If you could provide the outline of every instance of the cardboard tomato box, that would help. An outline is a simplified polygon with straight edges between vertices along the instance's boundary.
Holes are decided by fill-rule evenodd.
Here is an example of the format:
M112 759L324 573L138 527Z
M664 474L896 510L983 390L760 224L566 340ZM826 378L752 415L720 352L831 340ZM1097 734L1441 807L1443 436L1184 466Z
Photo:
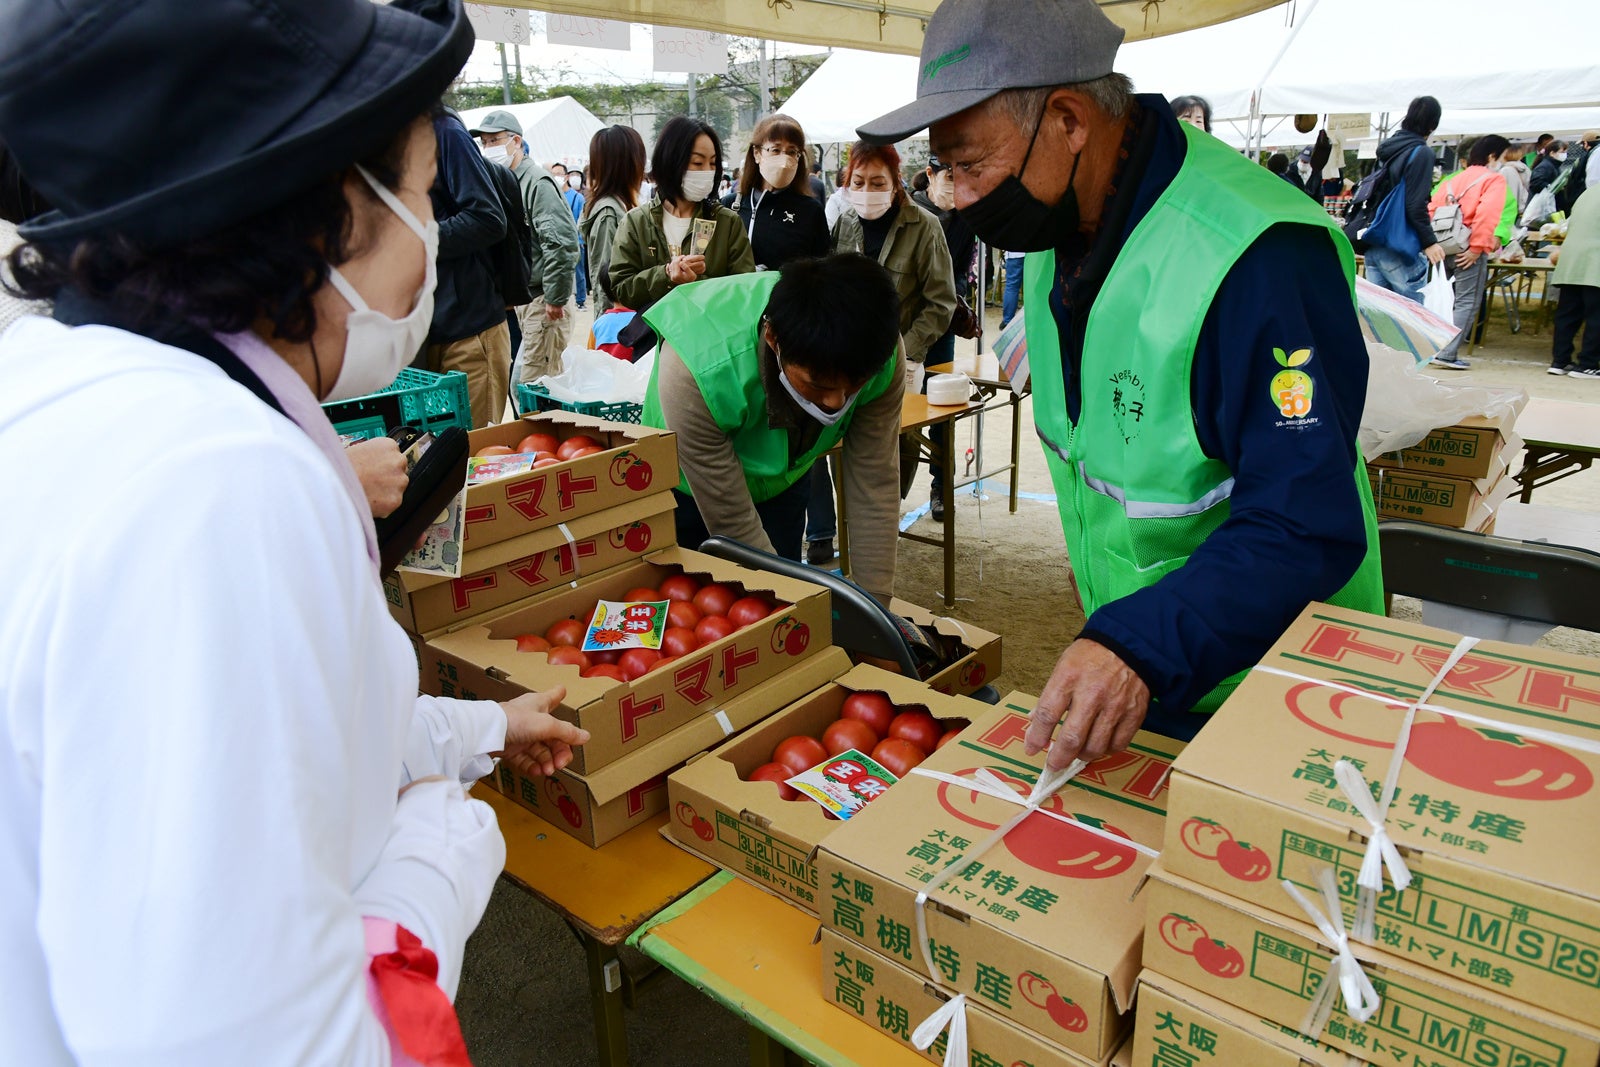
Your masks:
M1508 411L1498 417L1474 416L1453 425L1432 430L1424 439L1410 448L1383 454L1371 461L1373 465L1468 479L1482 478L1491 475L1500 456L1515 457L1522 449L1522 439L1511 429L1517 412Z
M484 782L577 839L596 848L667 808L667 774L687 760L808 692L850 664L843 650L829 647L660 738L585 776L564 769L553 776L528 778L503 762Z
M940 693L970 694L997 678L1001 669L1001 637L974 625L938 615L923 607L895 598L889 604L890 611L959 643L961 654L948 664L922 681Z
M916 1050L910 1038L916 1027L949 1000L949 994L906 968L824 928L820 936L823 995L836 1006L937 1063L944 1062L949 1030L941 1034L926 1050ZM1068 1053L968 999L966 1012L969 1064L996 1067L1044 1067L1061 1064L1070 1067L1096 1067L1107 1060L1092 1060Z
M529 601L421 642L421 677L425 691L443 695L505 700L525 692L565 685L567 694L557 714L589 731L592 737L574 760L574 772L586 775L663 736L831 644L830 596L819 586L768 572L752 570L681 548L672 547ZM619 600L633 587L655 586L674 573L686 573L703 581L724 583L789 606L631 682L619 683L603 677L581 678L577 666L549 664L543 652L518 652L514 638L525 633L543 633L559 619L579 619L587 624L599 599Z
M558 411L537 414L469 432L469 448L472 454L491 444L515 448L520 440L532 432L546 432L562 438L585 433L607 447L604 452L524 473L468 486L465 520L465 549L475 549L598 512L653 493L665 492L677 483L678 472L675 436L668 432L632 424L609 422L578 414Z
M675 543L674 498L668 491L625 502L608 509L485 546L466 550L462 575L458 578L400 570L385 578L384 587L392 615L411 633L426 634L448 628L459 622L608 569Z
M820 916L825 926L922 974L925 964L915 941L915 896L927 889L926 928L943 981L982 1005L1076 1055L1097 1061L1109 1055L1124 1035L1139 965L1144 905L1132 897L1150 860L1144 854L1039 811L1030 815L999 843L963 866L941 887L932 879L1018 811L1017 805L913 773L881 799L824 839L817 855ZM1046 803L1047 808L1154 849L1162 839L1167 771L1180 743L1140 732L1128 750L1094 762ZM958 739L932 755L922 767L965 777L984 767L1025 794L1037 779L1046 754L1025 755L1024 738L1034 698L1013 693Z
M1186 1064L1192 1067L1235 1067L1351 1067L1352 1056L1300 1034L1294 1027L1273 1023L1157 972L1146 969L1139 978L1131 1061L1144 1065Z
M1538 1064L1550 1067L1592 1067L1600 1056L1600 1030L1496 993L1474 988L1441 972L1354 941L1350 946L1382 1000L1377 1012L1364 1024L1349 1016L1338 993L1322 1042L1374 1062L1405 1064L1459 1064L1492 1067ZM1178 877L1157 863L1142 893L1148 912L1144 943L1146 967L1210 992L1234 1006L1288 1027L1300 1027L1332 956L1309 921L1287 917ZM1290 899L1280 885L1275 891Z
M816 848L840 823L827 817L814 801L783 801L773 783L743 780L755 768L769 762L777 743L796 734L818 737L838 717L844 700L854 692L881 692L901 708L924 708L941 722L982 719L990 712L989 706L970 699L933 692L927 685L866 664L850 668L847 659L832 681L823 678L816 690L794 701L770 719L683 767L669 778L668 788L673 810L690 812L688 822L676 817L669 826L675 841L706 859L743 876L808 911L817 912Z
M1491 519L1495 511L1518 487L1516 482L1505 474L1505 460L1500 458L1496 473L1477 480L1461 479L1421 472L1368 466L1368 475L1378 516L1407 519L1462 529L1478 529Z
M1403 853L1415 881L1402 893L1387 880L1377 902L1377 939L1385 950L1493 992L1583 1019L1600 1018L1600 821L1595 784L1600 758L1517 734L1528 727L1589 739L1600 737L1600 662L1544 649L1484 641L1475 646L1433 693L1430 704L1470 712L1509 728L1462 722L1436 712L1419 711L1386 829ZM1376 789L1387 769L1405 709L1323 685L1253 670L1174 765L1164 858L1171 872L1288 915L1299 911L1277 883L1283 877L1315 893L1317 868L1336 868L1347 923L1358 899L1355 883L1370 829L1334 780L1335 763L1347 757ZM1459 640L1445 631L1313 603L1269 652L1263 664L1309 679L1322 679L1408 702L1418 698Z

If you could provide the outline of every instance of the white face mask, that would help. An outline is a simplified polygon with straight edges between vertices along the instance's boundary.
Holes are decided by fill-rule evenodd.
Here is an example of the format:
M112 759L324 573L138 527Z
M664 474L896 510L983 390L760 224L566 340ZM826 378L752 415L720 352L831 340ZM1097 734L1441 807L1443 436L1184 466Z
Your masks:
M786 156L774 158L763 156L759 164L760 173L765 184L772 189L786 188L793 178L797 165L795 160Z
M1302 178L1309 177L1312 169L1310 164L1306 162L1302 162L1298 164L1298 170Z
M682 180L682 191L683 199L691 203L698 203L708 198L715 187L717 174L710 170L686 170Z
M847 193L850 204L860 218L867 220L876 220L887 212L893 201L893 193L888 191L878 192L852 189Z
M800 394L783 370L780 360L780 382L792 400L808 415L825 427L832 427L848 414L861 391L859 389L847 397L840 409L834 412L826 411ZM774 349L774 359L778 358Z
M330 281L353 309L346 322L347 335L342 367L330 393L321 399L326 402L345 400L374 393L390 385L421 349L431 324L437 275L438 227L436 220L424 226L404 203L360 165L355 168L379 197L423 243L426 259L424 280L411 312L402 319L394 319L370 307L337 268L330 268Z
M509 151L505 144L486 146L482 148L481 153L486 162L509 167Z
M953 183L948 172L941 172L940 176L930 179L929 188L929 197L936 207L943 211L954 210L955 200Z
M1559 162L1565 162L1567 159L1567 151L1560 151L1562 152L1553 153L1552 158Z

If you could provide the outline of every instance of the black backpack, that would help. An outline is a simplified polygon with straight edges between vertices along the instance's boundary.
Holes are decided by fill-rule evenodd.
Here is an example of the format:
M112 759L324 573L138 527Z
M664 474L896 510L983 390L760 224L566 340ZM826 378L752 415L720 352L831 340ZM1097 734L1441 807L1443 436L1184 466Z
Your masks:
M519 307L530 303L533 298L532 279L533 241L524 206L519 181L511 171L502 165L489 162L488 168L507 223L507 233L487 250L498 281L503 302L506 307Z
M1565 182L1556 186L1556 201L1558 209L1570 214L1577 200L1586 191L1586 176L1589 154L1596 149L1581 150L1564 164Z

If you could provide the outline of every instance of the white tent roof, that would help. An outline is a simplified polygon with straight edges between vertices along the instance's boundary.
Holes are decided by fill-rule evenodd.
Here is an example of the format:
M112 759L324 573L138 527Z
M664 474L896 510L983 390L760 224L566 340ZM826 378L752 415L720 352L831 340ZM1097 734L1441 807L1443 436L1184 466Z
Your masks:
M525 144L530 157L542 167L556 161L568 166L587 167L590 138L606 125L569 95L531 103L477 108L462 112L461 117L469 130L488 113L497 110L509 110L523 127Z

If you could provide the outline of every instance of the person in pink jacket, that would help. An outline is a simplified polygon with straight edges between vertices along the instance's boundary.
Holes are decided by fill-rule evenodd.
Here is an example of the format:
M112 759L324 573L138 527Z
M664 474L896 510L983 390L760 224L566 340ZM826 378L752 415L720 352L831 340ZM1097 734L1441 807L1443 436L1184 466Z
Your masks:
M1473 145L1467 168L1440 183L1429 203L1430 217L1452 200L1460 205L1463 221L1470 232L1467 249L1445 260L1446 272L1454 281L1453 321L1459 331L1453 340L1433 358L1432 364L1448 369L1465 370L1471 365L1458 354L1460 347L1473 322L1483 295L1489 256L1499 245L1495 230L1501 219L1506 204L1507 186L1504 175L1488 166L1487 150L1496 142L1503 148L1504 138L1483 137Z

